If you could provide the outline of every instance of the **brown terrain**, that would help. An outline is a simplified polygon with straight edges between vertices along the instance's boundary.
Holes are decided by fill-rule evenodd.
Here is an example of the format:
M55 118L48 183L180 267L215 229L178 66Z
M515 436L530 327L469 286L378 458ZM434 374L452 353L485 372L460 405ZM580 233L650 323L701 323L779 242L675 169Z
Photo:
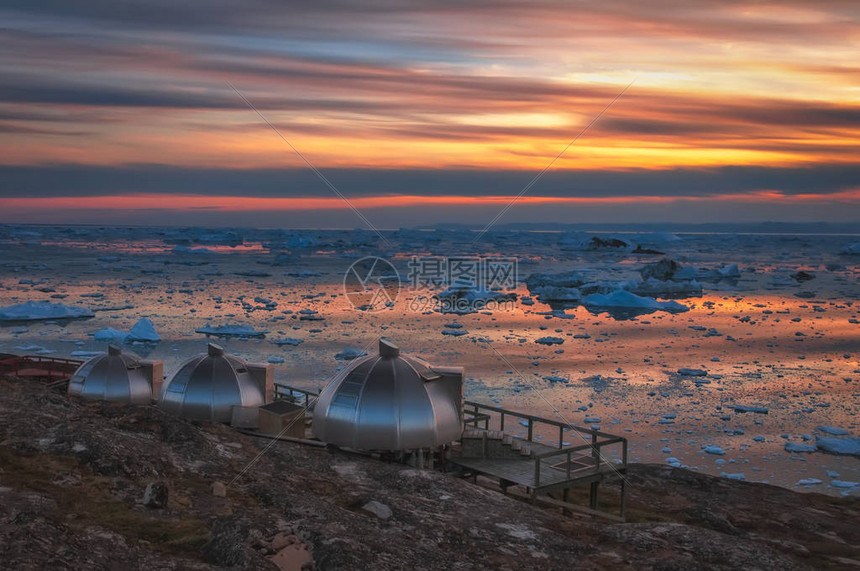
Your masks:
M271 441L241 434L225 426L192 423L164 415L155 407L128 407L79 401L37 382L0 378L0 567L7 569L279 569L780 569L831 569L860 567L860 505L856 499L795 492L770 485L732 481L665 466L631 465L629 472L627 524L539 507L454 476L293 443L276 442L253 463ZM610 486L601 494L602 508L617 511L617 491Z

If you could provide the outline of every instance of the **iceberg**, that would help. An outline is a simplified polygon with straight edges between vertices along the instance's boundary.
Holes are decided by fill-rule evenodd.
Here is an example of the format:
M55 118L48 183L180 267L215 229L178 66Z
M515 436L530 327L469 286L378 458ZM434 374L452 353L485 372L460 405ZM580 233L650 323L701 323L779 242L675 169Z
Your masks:
M860 456L860 438L845 438L825 437L817 436L816 441L817 447L823 451L834 454L843 455Z
M649 310L652 311L661 310L673 313L687 312L689 308L675 301L658 301L652 298L639 296L631 292L624 290L617 290L608 294L593 293L582 299L582 304L588 307L603 308L623 308Z
M607 236L603 237L596 235L591 235L580 233L573 233L561 237L558 243L560 250L577 251L615 251L626 252L633 251L637 246L633 241L615 236Z
M845 245L841 250L839 254L848 255L860 255L860 242L856 242Z
M531 294L538 297L539 301L544 302L578 302L581 297L580 291L575 287L552 286L548 285L544 286L538 286L530 290Z
M224 337L239 337L262 338L269 332L255 330L253 326L247 325L226 324L217 326L212 326L208 323L206 326L196 329L194 332L204 334L207 336Z
M677 281L667 280L665 281L650 277L644 280L629 282L625 288L638 295L643 296L649 296L667 298L676 298L697 297L702 295L703 289L701 283L694 279Z
M29 302L22 303L0 308L0 322L5 321L30 321L56 319L73 319L94 317L94 313L87 308L75 306L70 306L59 303L27 301Z
M146 318L141 318L131 329L126 340L130 341L149 342L156 343L161 341L161 338L156 331L151 321Z
M94 333L94 338L96 341L109 342L123 342L129 337L129 333L108 327Z

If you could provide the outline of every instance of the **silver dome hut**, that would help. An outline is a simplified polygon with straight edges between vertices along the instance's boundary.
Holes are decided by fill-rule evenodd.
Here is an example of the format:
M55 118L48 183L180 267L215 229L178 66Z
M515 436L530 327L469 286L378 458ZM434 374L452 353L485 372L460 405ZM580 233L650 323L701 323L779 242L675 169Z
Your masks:
M68 394L88 399L135 404L149 404L157 395L163 379L163 365L161 361L147 361L130 352L124 353L121 348L115 345L109 345L107 352L96 356L82 364L73 375L68 385Z
M422 450L448 444L460 437L463 429L463 369L459 367L435 367L416 357L401 355L399 348L384 338L379 344L379 354L357 359L338 373L336 377L323 389L314 407L312 428L316 437L327 443L358 449L386 451Z
M167 412L190 419L229 423L241 410L250 410L256 418L256 407L268 403L273 391L273 366L269 364L252 364L234 356L225 354L222 347L209 343L207 352L195 356L185 362L172 376L162 390L158 406Z

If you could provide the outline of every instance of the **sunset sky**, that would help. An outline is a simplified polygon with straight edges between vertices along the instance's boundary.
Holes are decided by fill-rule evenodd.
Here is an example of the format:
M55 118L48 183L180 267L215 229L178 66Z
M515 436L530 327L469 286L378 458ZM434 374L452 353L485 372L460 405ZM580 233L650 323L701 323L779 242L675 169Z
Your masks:
M589 2L453 1L301 2L196 0L37 2L6 0L0 10L0 222L240 225L295 227L361 227L363 223L229 86L233 85L376 226L387 228L444 222L487 223L626 87L632 85L503 218L502 222L577 222L860 221L860 4L856 1L741 2L621 1Z

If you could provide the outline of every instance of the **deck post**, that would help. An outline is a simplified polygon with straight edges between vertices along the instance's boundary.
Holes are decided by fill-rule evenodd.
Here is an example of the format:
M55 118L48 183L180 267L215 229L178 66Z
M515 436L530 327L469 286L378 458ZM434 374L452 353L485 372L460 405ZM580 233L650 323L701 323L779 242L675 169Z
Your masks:
M569 492L570 488L564 488L562 498L565 503L568 503L569 496ZM562 508L562 515L568 516L572 515L571 514L570 510L566 508Z
M533 432L534 422L533 418L529 418L528 421L528 437L527 439L530 443L533 439Z
M620 515L623 520L626 514L626 482L623 476L622 477L620 487L621 496L620 501Z
M500 414L500 431L504 432L505 422L505 413L503 412L501 413Z
M598 510L598 496L599 482L592 482L590 485L589 503L591 510Z
M559 449L563 448L563 446L564 426L559 426L559 432L558 447Z

